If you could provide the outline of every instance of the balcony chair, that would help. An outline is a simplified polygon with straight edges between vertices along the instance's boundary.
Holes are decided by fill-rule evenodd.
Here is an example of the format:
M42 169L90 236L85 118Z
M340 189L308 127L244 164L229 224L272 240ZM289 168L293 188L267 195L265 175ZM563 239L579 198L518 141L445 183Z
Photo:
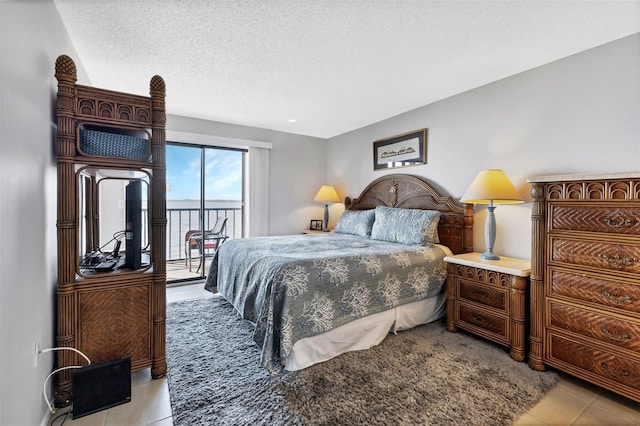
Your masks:
M224 234L228 217L218 217L212 229L208 230L204 232L204 239L202 231L198 230L190 230L185 233L185 265L189 264L189 270L191 273L191 252L195 247L199 252L200 261L197 272L202 265L202 255L208 250L216 250L228 237Z

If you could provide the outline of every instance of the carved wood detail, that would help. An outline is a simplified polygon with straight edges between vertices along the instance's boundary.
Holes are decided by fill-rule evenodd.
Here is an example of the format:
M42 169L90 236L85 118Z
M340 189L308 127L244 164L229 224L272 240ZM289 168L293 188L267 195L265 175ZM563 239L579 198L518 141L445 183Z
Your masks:
M165 84L161 77L153 76L150 83L150 96L140 96L75 84L77 80L76 67L70 56L62 55L55 62L55 75L58 81L56 108L57 119L56 150L58 157L57 181L58 199L57 222L58 271L57 300L57 345L72 347L83 351L94 363L131 355L133 371L151 367L151 375L155 378L164 376L166 372L165 343L166 300L165 241L166 237L165 92ZM97 274L93 277L79 277L77 273L79 254L78 194L76 194L76 164L88 167L151 171L149 206L150 217L151 268L137 271ZM135 160L119 157L83 155L77 143L79 127L85 124L100 126L107 129L141 130L151 135L151 155L149 160ZM58 405L68 404L71 398L71 369L58 374L55 400ZM82 358L73 351L60 351L57 355L58 367L83 364Z
M524 361L526 357L526 324L527 312L526 305L527 278L468 265L454 263L450 260L447 267L448 272L447 283L447 330L455 333L459 327L509 347L511 357L517 361Z
M640 401L640 260L640 179L636 177L603 179L597 178L589 179L584 176L553 181L532 179L532 265L530 299L531 322L529 364L533 369L544 370L547 365L569 373L632 399Z
M370 183L362 192L358 198L345 197L345 207L349 210L361 210L372 209L378 206L432 210L437 210L441 212L438 230L439 237L442 244L447 246L456 254L473 251L473 204L460 204L451 197L442 195L428 182L422 178L410 175L398 174L390 174L377 179Z

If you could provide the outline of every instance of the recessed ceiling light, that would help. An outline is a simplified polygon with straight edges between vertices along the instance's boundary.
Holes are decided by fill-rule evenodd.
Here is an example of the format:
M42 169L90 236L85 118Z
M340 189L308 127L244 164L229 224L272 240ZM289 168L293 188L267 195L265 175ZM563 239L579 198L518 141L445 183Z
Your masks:
M293 123L297 122L297 120L293 118L288 120L289 123Z

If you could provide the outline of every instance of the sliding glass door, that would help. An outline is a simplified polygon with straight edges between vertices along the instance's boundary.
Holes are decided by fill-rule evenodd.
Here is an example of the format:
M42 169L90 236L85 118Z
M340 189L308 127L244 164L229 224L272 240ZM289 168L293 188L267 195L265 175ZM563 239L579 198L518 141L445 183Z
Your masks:
M226 218L224 234L230 238L241 238L244 234L244 158L246 154L243 150L168 142L167 150L167 282L175 282L199 279L206 275L211 258L221 240L207 240L218 219Z

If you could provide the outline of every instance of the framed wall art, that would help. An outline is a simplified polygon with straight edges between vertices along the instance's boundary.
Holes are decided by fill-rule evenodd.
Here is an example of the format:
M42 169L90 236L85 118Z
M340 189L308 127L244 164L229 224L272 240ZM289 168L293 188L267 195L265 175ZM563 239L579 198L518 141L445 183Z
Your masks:
M373 142L373 154L374 170L379 170L398 167L402 167L426 164L427 128L379 140Z

